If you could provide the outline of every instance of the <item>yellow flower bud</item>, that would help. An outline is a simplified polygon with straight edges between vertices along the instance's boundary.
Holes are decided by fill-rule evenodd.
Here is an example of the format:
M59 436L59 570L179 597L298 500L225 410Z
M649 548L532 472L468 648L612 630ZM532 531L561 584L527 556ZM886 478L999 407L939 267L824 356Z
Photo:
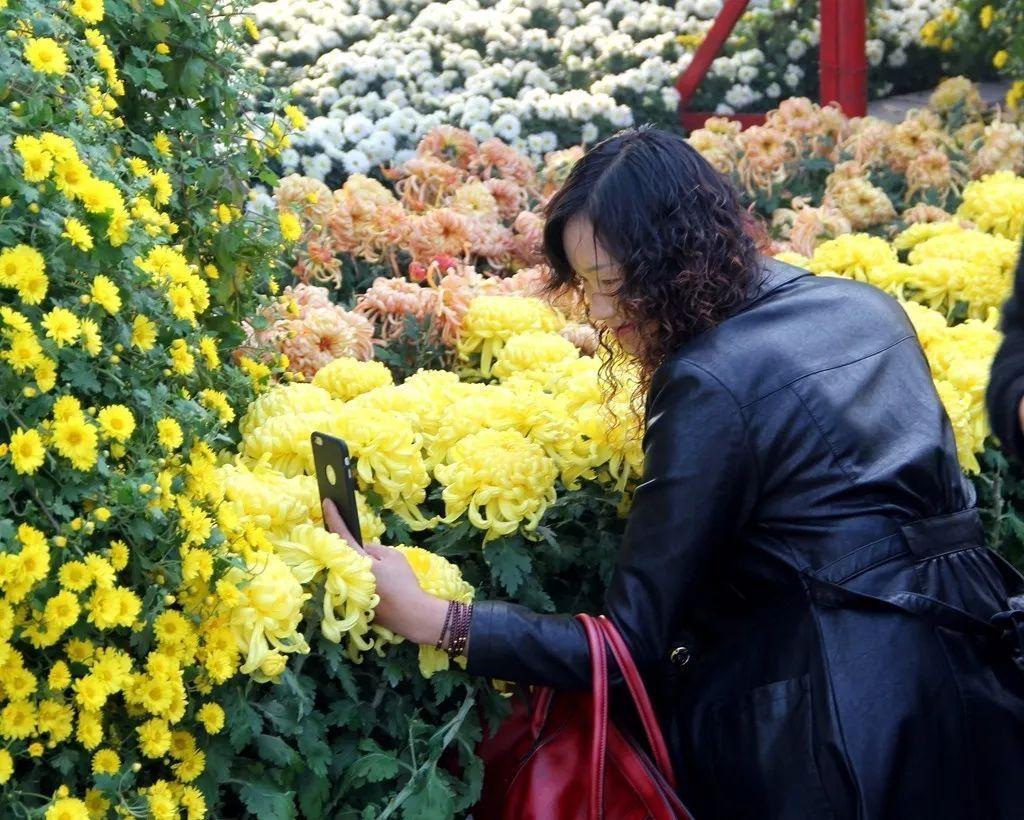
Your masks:
M164 601L165 605L170 605L174 604L177 600L175 596L171 594L164 595Z
M71 521L71 526L72 530L76 532L82 529L84 522L80 517L77 517Z
M0 200L0 206L6 208L12 206L12 198L8 195L4 195Z
M141 494L146 495L151 491L152 487L149 483L144 483L139 486L139 490Z
M39 213L40 209L39 204L34 202L29 204L28 209L31 213L35 214Z
M96 519L102 523L104 523L110 519L111 513L108 508L104 507L100 507L95 510L94 515Z
M53 540L55 546L60 548L64 548L67 544L67 540L65 536L56 536Z
M92 300L91 294L82 294L79 298L80 303L83 305L89 305Z
M34 397L37 393L36 388L29 386L23 387L23 394L26 398L30 398Z

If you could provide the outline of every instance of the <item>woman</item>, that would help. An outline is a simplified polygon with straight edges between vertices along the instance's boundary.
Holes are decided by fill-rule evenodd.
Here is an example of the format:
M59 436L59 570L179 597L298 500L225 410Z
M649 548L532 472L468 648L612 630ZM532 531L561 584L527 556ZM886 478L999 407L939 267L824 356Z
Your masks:
M867 284L821 276L759 257L735 192L684 140L644 127L600 142L581 159L547 207L545 246L556 286L580 286L595 324L638 359L647 391L644 477L636 492L606 604L656 699L685 802L698 818L1003 818L1024 813L1024 671L1015 664L1009 597L1024 590L1021 577L984 546L973 487L960 470L952 431L912 326L897 301ZM582 628L570 615L540 615L508 602L481 602L472 610L467 655L471 674L563 688L589 688L588 652ZM441 633L448 605L423 593L400 554L370 545L381 600L376 620L415 642L433 644ZM326 510L329 524L345 533L333 509Z
M998 438L1005 452L1020 461L1024 461L1024 249L1022 249L1017 265L1012 296L1003 307L1001 327L1004 337L993 363L987 394L987 407L993 432Z

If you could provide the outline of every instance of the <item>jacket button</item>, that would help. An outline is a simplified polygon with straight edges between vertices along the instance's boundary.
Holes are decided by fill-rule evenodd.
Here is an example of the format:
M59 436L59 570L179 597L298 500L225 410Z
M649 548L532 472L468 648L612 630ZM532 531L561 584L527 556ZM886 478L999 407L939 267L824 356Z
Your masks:
M690 662L691 656L689 648L683 645L680 645L672 650L670 657L671 662L680 668L684 667Z

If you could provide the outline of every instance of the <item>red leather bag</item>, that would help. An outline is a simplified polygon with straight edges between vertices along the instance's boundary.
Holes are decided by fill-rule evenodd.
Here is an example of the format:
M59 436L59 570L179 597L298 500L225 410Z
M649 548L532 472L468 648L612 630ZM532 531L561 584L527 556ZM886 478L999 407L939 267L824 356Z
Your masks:
M477 749L486 766L482 796L472 815L479 820L693 820L675 793L674 777L665 743L644 686L626 646L612 622L602 616L596 618L581 614L591 652L592 694L534 688L528 707L517 708L495 733ZM609 647L623 675L641 722L654 760L633 739L609 720L607 653Z

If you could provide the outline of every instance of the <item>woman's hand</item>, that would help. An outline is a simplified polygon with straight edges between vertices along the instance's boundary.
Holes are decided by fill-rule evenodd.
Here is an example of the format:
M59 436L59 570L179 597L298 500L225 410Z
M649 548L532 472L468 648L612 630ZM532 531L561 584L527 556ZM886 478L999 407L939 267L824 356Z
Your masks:
M335 505L326 498L322 503L324 520L329 530L339 535L354 549L372 559L371 567L376 579L376 591L380 599L375 611L373 622L419 644L434 645L439 638L449 603L427 593L423 590L404 555L395 549L377 544L359 545L349 531Z

